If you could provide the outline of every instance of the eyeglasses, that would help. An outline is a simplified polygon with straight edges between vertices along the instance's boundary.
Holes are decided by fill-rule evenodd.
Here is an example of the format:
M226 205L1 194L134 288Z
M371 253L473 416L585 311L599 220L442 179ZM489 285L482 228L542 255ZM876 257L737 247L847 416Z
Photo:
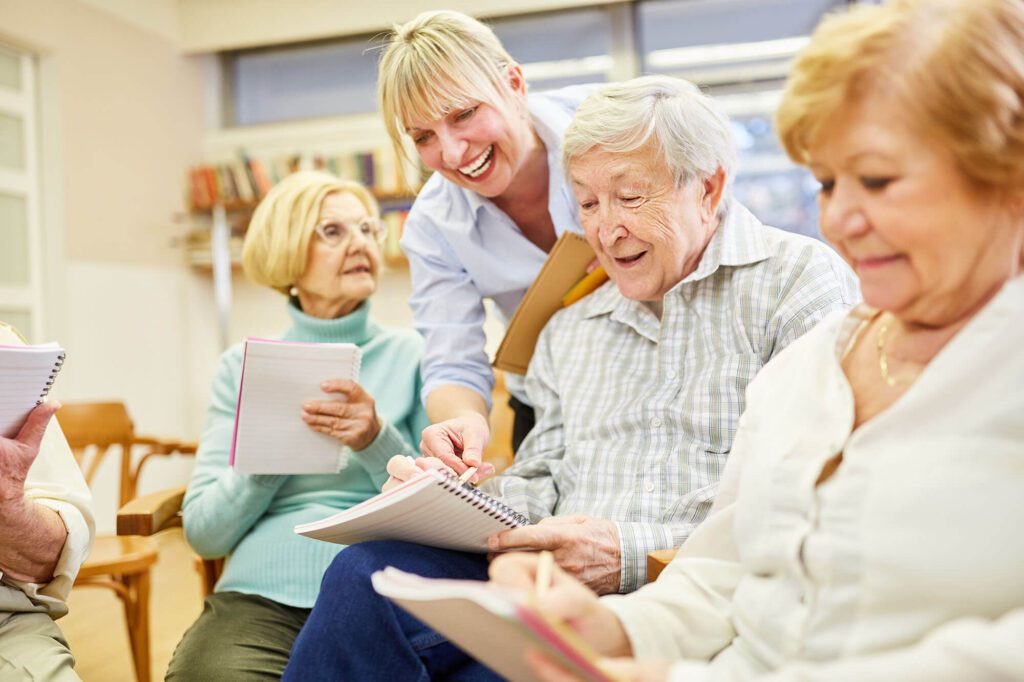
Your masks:
M355 232L359 232L368 241L382 242L386 234L386 226L377 218L369 216L354 224L348 223L336 220L327 220L317 224L315 230L318 236L329 246L335 247L348 242Z

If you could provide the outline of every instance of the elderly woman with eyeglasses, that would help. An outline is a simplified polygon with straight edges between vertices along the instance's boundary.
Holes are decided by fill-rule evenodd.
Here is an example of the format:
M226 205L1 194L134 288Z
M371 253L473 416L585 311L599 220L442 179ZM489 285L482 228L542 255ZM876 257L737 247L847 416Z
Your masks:
M323 572L343 546L312 541L293 534L294 526L348 508L376 494L388 476L385 465L397 453L415 454L420 432L429 424L420 400L419 367L423 343L415 331L388 331L371 322L369 299L377 287L382 264L381 249L382 228L376 202L363 186L319 172L298 172L276 185L257 207L245 239L242 261L248 278L285 294L292 324L281 340L305 342L347 342L359 345L362 355L360 383L325 376L321 389L337 398L305 404L294 414L312 429L336 438L343 454L337 474L245 475L228 466L243 355L241 343L223 354L214 382L208 418L182 509L187 542L204 558L227 557L224 570L198 621L186 632L170 663L168 679L279 679L294 640L316 598Z

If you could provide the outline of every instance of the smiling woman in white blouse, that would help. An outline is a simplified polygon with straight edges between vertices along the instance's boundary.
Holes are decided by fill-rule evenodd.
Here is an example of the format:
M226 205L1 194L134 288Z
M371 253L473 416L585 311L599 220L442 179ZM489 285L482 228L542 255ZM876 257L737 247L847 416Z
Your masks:
M866 304L828 318L770 362L752 383L716 504L717 510L690 538L659 580L628 596L597 597L558 570L546 604L607 656L624 658L607 664L627 680L1024 680L1024 545L1018 536L1024 523L1024 82L1024 5L1018 0L907 0L856 9L824 21L796 62L777 115L777 129L790 157L810 168L821 184L821 231L857 272ZM532 584L537 560L531 555L506 555L490 567L494 581L526 587ZM538 656L531 661L543 680L570 679L554 663Z

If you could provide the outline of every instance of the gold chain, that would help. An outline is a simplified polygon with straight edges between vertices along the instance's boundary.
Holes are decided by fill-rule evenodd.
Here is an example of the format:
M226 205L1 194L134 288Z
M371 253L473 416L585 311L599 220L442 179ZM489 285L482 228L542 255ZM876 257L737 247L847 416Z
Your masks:
M878 333L876 346L878 353L880 374L883 381L890 387L894 387L902 383L902 382L889 374L888 359L885 348L886 342L886 335L888 331L888 321L883 321L880 326Z

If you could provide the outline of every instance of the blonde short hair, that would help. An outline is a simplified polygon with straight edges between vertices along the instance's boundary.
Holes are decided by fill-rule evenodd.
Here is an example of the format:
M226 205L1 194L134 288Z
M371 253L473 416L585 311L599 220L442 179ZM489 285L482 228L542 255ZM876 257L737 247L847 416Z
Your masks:
M572 163L592 149L618 153L630 153L649 144L660 150L676 184L681 185L695 178L707 178L723 168L727 179L731 178L736 164L737 150L728 118L718 108L714 101L690 82L667 76L647 76L604 86L581 103L565 135L563 145L563 165L567 173Z
M982 187L1011 191L1024 188L1024 3L1019 0L894 0L883 6L862 6L824 19L815 31L808 46L797 56L776 115L776 128L784 147L794 162L808 164L810 148L853 98L869 95L873 87L888 87L900 99L910 118L951 151L965 177Z
M369 214L379 217L378 204L369 191L359 183L340 179L330 174L319 171L300 171L287 176L275 185L261 201L253 214L243 243L242 262L245 273L253 282L267 286L287 295L291 286L300 278L307 266L309 240L315 230L323 199L329 194L340 192L351 194L363 204Z
M402 142L406 126L413 120L433 121L473 102L486 102L496 107L508 97L508 67L515 63L490 28L469 16L453 11L433 11L422 13L407 23L395 26L379 64L378 96L387 132L399 156L407 156L407 151Z

